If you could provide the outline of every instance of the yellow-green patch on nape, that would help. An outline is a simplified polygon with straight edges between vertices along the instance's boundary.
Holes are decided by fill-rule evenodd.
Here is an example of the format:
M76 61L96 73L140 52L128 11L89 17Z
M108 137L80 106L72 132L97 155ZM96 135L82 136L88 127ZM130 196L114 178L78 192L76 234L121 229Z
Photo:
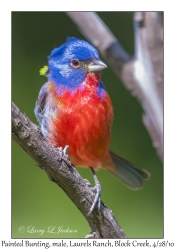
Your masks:
M48 66L46 65L44 66L42 66L44 67L39 70L40 75L45 76L46 76L47 70L48 70Z

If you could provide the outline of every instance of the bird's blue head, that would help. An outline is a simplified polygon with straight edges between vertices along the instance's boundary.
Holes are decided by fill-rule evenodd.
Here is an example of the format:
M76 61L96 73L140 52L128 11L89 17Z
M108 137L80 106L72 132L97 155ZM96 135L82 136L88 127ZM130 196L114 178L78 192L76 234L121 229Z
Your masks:
M53 50L48 58L48 67L47 76L49 80L54 81L57 86L62 85L69 88L74 89L78 88L80 84L84 81L86 77L89 72L97 72L107 67L99 58L99 53L92 45L85 41L74 38L68 38L64 44L57 48Z

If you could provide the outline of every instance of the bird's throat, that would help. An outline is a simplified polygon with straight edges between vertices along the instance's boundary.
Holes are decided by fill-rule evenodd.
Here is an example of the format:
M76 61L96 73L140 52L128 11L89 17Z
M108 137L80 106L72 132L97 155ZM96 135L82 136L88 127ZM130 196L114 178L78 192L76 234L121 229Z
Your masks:
M92 73L88 73L86 79L86 85L89 85L90 87L94 86L92 87L99 87L100 83L100 73L98 72L93 73L95 72L90 72Z

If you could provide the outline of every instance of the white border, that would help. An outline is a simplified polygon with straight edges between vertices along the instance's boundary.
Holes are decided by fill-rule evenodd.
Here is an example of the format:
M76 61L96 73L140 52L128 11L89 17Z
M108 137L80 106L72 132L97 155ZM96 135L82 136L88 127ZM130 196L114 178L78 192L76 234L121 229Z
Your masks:
M0 162L1 171L0 178L0 188L1 192L0 203L0 218L1 224L0 231L1 239L9 241L11 238L11 161L10 157L11 153L11 75L11 11L55 11L82 10L86 11L90 10L107 11L125 11L144 10L151 11L155 10L160 11L164 11L165 23L165 113L164 117L165 131L165 169L164 190L165 226L164 235L166 240L173 241L174 240L175 218L174 186L175 172L174 160L175 148L174 138L175 120L175 76L174 74L175 70L174 53L175 41L174 26L175 22L174 7L174 3L172 0L166 1L116 1L111 1L110 4L106 1L65 1L32 1L21 1L9 0L0 2L0 32L1 68L0 66L1 78L0 105L1 109L0 116L0 129L1 133L0 148L1 157Z

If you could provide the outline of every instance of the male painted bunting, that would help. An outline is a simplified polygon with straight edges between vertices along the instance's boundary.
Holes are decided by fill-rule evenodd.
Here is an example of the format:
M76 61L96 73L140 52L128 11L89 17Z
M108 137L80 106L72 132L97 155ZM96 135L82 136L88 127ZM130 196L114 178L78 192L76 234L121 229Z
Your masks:
M95 199L91 208L88 214L90 214L98 202L98 209L100 206L100 197L101 187L94 170L101 167L109 171L131 188L138 189L142 187L143 183L143 179L149 179L150 175L146 170L138 168L129 162L125 160L109 149L111 137L111 127L113 119L113 109L111 100L100 78L100 71L108 67L99 58L98 51L92 45L85 41L74 38L68 38L66 42L58 48L54 49L48 58L48 64L41 74L45 74L49 80L42 86L39 94L34 112L41 127L41 132L54 147L64 147L69 144L69 157L74 166L90 167L96 184L93 189L96 193Z

